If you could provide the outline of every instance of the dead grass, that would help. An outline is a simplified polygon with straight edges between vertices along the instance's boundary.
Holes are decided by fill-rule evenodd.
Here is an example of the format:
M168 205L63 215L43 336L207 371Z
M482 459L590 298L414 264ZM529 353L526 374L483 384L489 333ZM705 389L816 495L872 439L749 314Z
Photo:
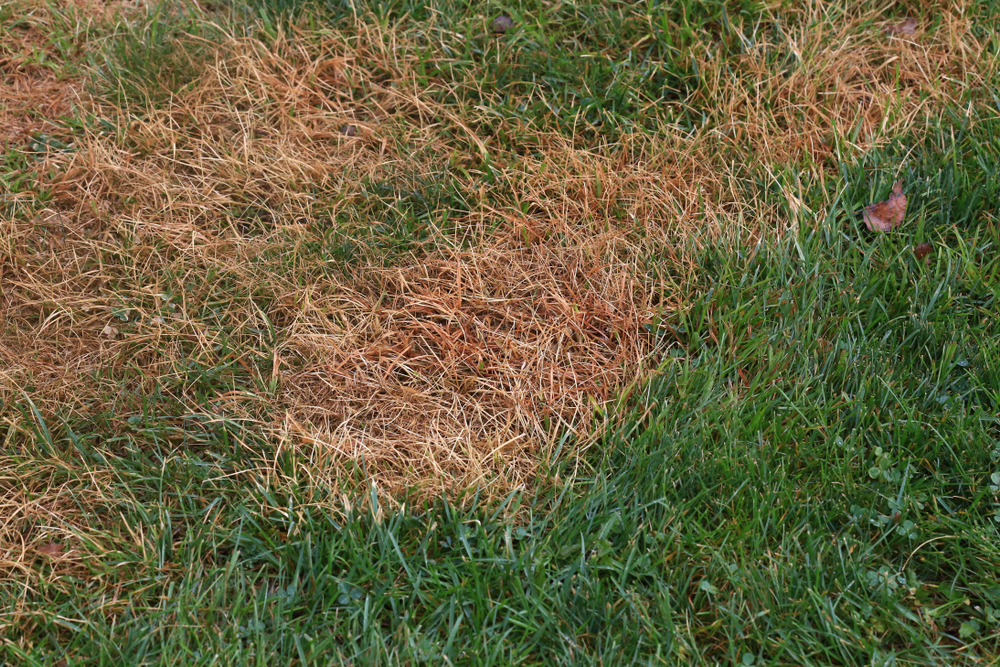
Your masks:
M926 125L936 123L945 109L959 100L983 97L997 66L996 55L989 54L986 42L974 38L967 3L946 4L927 14L940 22L932 31L926 23L912 35L890 34L890 22L860 5L845 10L832 2L805 2L799 10L799 29L786 35L786 73L776 72L773 44L757 41L739 60L736 71L706 50L698 62L705 85L693 96L692 104L712 112L711 133L720 143L753 158L784 190L793 224L800 213L801 182L822 182L836 172L836 162L866 153L898 136L909 135L918 139ZM747 26L745 40L751 44L751 27ZM781 174L788 166L796 174Z
M983 74L995 68L958 9L944 11L936 32L888 38L871 15L824 20L829 4L809 3L786 44L749 48L734 75L706 51L698 63L704 83L689 104L707 112L705 128L692 134L666 127L657 137L631 136L613 150L582 151L560 136L542 136L530 157L507 154L475 132L481 111L445 107L416 82L416 58L364 22L352 40L334 34L299 36L268 44L234 36L217 48L197 85L139 119L104 106L97 111L129 129L123 140L93 132L77 139L78 151L51 155L36 173L56 193L52 204L33 218L0 221L0 278L3 282L0 399L8 406L27 390L47 412L94 415L162 386L190 410L248 419L300 453L313 475L336 484L348 463L362 459L373 478L392 491L417 484L431 492L486 484L493 495L530 482L561 432L576 432L582 447L597 426L593 412L651 370L655 349L644 328L658 311L684 303L690 248L721 233L778 234L795 223L802 206L795 183L830 176L837 151L861 152L934 119L946 103L983 84ZM497 176L489 187L474 173L451 172L473 207L452 223L464 232L438 236L421 251L385 267L369 252L358 265L338 271L306 257L305 246L353 210L363 183L439 177L445 164L474 165L489 151ZM234 387L206 407L179 378L180 361L214 367L227 363L257 379L258 391ZM788 197L789 218L740 185L740 179L762 165ZM267 225L249 234L233 211L249 205L269 213ZM65 85L31 108L62 108L73 86ZM775 75L774 50L789 52L790 75ZM359 128L356 138L343 134L345 123ZM220 353L222 340L240 343Z
M52 60L53 56L46 43L45 35L47 15L42 8L18 7L24 13L20 21L4 33L4 43L0 48L0 70L3 74L0 84L0 146L6 147L22 143L37 133L57 131L58 127L52 120L68 114L78 95L76 82L59 78Z
M99 489L110 482L106 474L93 474L91 480L94 486L88 491L68 482L59 463L34 460L27 464L18 457L3 456L0 460L0 527L0 572L17 572L20 576L36 584L41 577L56 585L62 576L79 576L88 571L83 561L94 559L107 552L107 539L95 532L93 518L114 510L115 504L101 494ZM35 592L25 588L22 595L29 596ZM13 450L17 449L13 443L4 443ZM51 566L46 568L35 567L43 563Z

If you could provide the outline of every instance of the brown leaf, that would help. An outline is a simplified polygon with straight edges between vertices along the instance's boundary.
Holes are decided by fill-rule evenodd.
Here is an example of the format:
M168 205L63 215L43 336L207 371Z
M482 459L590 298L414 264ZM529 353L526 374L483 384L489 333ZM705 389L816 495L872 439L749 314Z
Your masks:
M863 218L868 230L888 232L902 223L905 215L907 201L906 197L902 192L902 181L897 181L893 188L893 193L888 200L867 206L863 209Z
M114 327L109 324L101 331L102 335L113 338L117 336L118 332L118 329Z
M38 548L38 551L42 554L52 559L56 559L60 558L64 555L63 546L57 542L52 541L45 544Z
M918 26L917 20L911 17L910 17L899 23L891 24L886 27L886 33L889 35L911 35L915 33Z
M933 252L933 246L929 243L922 243L915 246L914 251L917 260L924 259L925 264L930 264L930 259L929 255Z

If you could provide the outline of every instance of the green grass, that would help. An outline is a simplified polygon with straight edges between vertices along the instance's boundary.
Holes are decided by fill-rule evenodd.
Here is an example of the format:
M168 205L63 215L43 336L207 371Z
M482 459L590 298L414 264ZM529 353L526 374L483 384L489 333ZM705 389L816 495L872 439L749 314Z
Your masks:
M215 342L208 352L190 343L168 386L131 376L101 415L85 423L45 421L28 398L4 407L2 489L38 511L8 510L21 535L53 528L75 533L73 566L64 568L41 555L0 583L0 664L5 665L925 665L994 664L1000 659L1000 214L1000 125L986 104L976 114L957 108L938 123L858 158L845 149L825 184L809 182L782 164L787 184L799 182L804 208L797 229L753 243L735 232L694 252L697 284L676 285L669 266L648 268L671 292L684 290L686 307L661 316L648 330L663 343L660 372L604 416L609 432L579 457L567 437L534 491L489 504L470 494L431 502L389 498L367 483L363 459L352 472L349 500L279 444L260 436L251 420L212 418L217 397L235 389L268 398L267 357L277 344L269 332L213 318L213 305L249 298L221 276L166 276L185 291ZM593 143L665 118L639 111L698 85L682 57L693 22L719 32L736 15L750 22L755 7L712 3L651 4L652 28L677 41L640 57L626 49L649 30L625 2L504 5L520 26L505 38L463 41L450 64L456 108L487 101L501 113ZM434 240L428 220L442 211L467 212L470 199L442 172L441 180L365 183L345 222L301 252L341 264L366 243L388 259ZM100 89L120 102L159 104L194 75L155 16L109 48ZM409 21L473 33L479 7L386 3L375 8L387 26ZM857 214L862 206L885 197L899 176L910 200L906 225L889 234L869 234ZM780 183L752 165L743 183L765 205L790 214ZM250 236L267 227L267 208L254 201L234 213ZM22 192L28 152L8 152L5 190ZM228 354L238 347L264 359L260 377L251 377ZM184 392L206 407L192 415L172 395ZM912 253L922 241L935 246L926 264ZM366 215L383 223L368 230L356 223ZM644 68L669 60L656 79ZM293 6L270 4L275 17Z
M514 497L501 507L440 502L401 509L372 490L339 517L319 508L334 501L302 477L295 460L257 441L241 424L191 421L176 439L150 419L115 441L55 439L40 476L38 449L16 456L39 484L84 497L89 473L109 477L115 494L87 511L123 516L119 529L139 533L141 550L104 552L87 561L88 577L41 578L28 590L7 582L2 594L24 611L5 618L8 664L50 664L65 655L75 664L658 664L877 665L971 664L998 656L1000 605L1000 421L998 288L995 122L985 122L972 131L945 129L917 148L908 185L915 219L899 232L870 238L852 213L871 196L867 164L843 165L844 180L814 198L835 197L826 218L778 242L749 247L735 241L704 249L699 258L703 283L688 310L660 322L658 331L671 346L660 376L643 389L603 442L591 449L582 469L536 497ZM912 245L920 239L935 243L929 266L913 258ZM245 473L269 459L283 484ZM887 172L873 194L887 192L893 174ZM891 148L867 161L893 163Z
M103 48L94 52L91 64L91 88L100 96L123 108L135 107L139 109L161 104L196 81L207 53L206 43L218 38L217 26L210 22L202 20L203 15L185 3L157 3L148 11L136 17L122 20L104 37Z

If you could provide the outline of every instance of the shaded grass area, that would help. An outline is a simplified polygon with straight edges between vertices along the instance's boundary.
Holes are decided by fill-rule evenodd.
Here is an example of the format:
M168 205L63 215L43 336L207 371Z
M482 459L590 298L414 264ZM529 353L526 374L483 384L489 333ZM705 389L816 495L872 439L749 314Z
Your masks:
M499 145L511 149L531 140L531 133L555 128L581 143L604 142L634 130L654 130L665 122L692 124L698 114L683 107L700 81L697 59L708 53L723 61L743 51L747 37L740 41L740 28L748 27L752 42L767 8L757 1L556 3L528 0L514 3L428 2L421 0L388 0L364 5L381 25L404 37L402 48L419 55L418 83L445 81L449 84L434 93L437 101L469 108L487 104L495 120L484 119L479 130L495 136ZM333 27L350 26L358 13L354 6L336 1L262 0L237 9L265 17L272 26L291 21L329 22ZM498 15L509 15L514 25L504 35L494 35L489 23ZM527 126L526 131L513 132L500 121L517 119Z
M16 664L48 664L63 656L73 664L485 664L977 664L997 657L1000 573L998 299L995 121L944 127L916 146L900 143L845 167L833 192L807 191L806 206L834 198L824 217L781 240L748 245L732 239L704 248L697 257L700 277L689 306L653 325L669 351L656 378L634 392L628 409L608 415L616 425L600 443L550 470L551 490L485 507L473 498L402 507L375 490L347 503L308 480L308 463L256 440L249 424L192 422L175 433L136 418L133 432L111 440L58 438L41 426L33 441L8 433L7 478L31 497L54 503L48 516L106 518L113 529L66 538L63 555L26 561L28 587L6 580L5 659ZM870 237L855 214L861 204L888 192L902 151L910 154L905 180L913 218L898 232ZM926 241L935 247L927 262L914 257L913 244ZM51 522L40 508L28 521Z

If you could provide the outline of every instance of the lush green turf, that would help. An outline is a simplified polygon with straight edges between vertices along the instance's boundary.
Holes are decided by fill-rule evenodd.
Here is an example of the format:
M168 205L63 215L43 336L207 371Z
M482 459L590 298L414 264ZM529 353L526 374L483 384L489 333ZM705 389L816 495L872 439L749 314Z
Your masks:
M12 431L3 486L22 485L26 497L58 497L67 516L81 513L124 539L96 532L76 546L89 555L74 572L55 576L44 557L33 564L37 577L2 580L0 662L11 665L113 665L570 664L917 665L988 664L1000 658L1000 261L998 254L1000 126L993 117L960 114L857 160L845 156L837 178L805 186L803 204L826 217L802 215L798 231L755 245L735 235L698 251L698 285L665 285L692 293L690 306L651 325L665 355L657 378L623 397L609 433L580 459L558 456L539 492L486 506L473 497L402 507L364 486L364 468L356 470L358 493L338 515L328 509L344 504L303 472L303 463L258 437L247 423L191 417L157 420L155 404L119 435L103 437L100 423L81 430L47 423L24 401L24 421L37 424L33 439ZM493 86L514 91L536 68L561 75L530 108L505 108L571 133L581 120L550 111L580 86L601 84L601 102L580 112L591 132L634 125L639 96L653 102L691 74L668 71L669 82L616 77L614 63L584 69L561 62L562 46L544 46L547 4L509 11L540 14L515 62L488 73ZM561 4L559 30L597 40L642 38L615 22L617 3ZM911 210L905 227L883 236L867 232L855 212L888 194L900 164ZM193 362L175 381L203 389L206 404L244 380L235 364L206 369ZM171 58L169 43L153 22L148 42L121 42L106 66L128 69L133 57ZM108 74L129 100L150 87L140 65L135 80ZM682 26L685 6L718 15L722 6L679 3L661 12ZM764 204L788 204L751 175L741 187L758 188ZM182 64L169 68L167 89L192 72ZM416 220L428 206L417 196L403 209ZM383 206L377 183L367 190L363 206ZM927 264L912 252L921 241L935 246ZM423 5L386 12L387 19L425 9ZM56 515L32 517L35 526L61 520ZM462 200L442 187L440 197Z

